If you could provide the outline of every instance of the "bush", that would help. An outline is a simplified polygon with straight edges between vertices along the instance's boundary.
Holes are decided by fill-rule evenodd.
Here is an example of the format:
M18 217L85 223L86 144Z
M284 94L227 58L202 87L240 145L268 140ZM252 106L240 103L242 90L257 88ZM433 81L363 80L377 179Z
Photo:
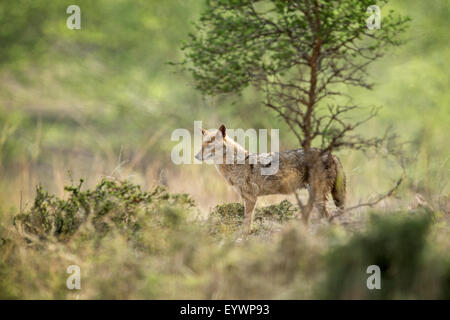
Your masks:
M426 211L392 212L373 212L367 225L356 232L349 230L346 225L319 224L307 229L296 219L297 207L287 201L257 209L255 220L255 231L247 240L236 243L244 213L243 205L235 203L216 206L206 221L195 220L196 207L191 198L184 194L172 194L160 186L147 193L130 182L104 179L93 189L83 190L82 183L67 187L67 196L63 199L50 194L38 186L34 205L15 217L13 228L4 218L0 222L0 298L53 299L218 299L291 299L334 298L338 299L397 298L450 298L450 268L448 220L446 214ZM68 290L66 286L67 267L74 264L80 267L82 275L81 290ZM367 267L374 264L381 268L381 290L370 290L366 287Z
M356 234L348 243L332 248L326 257L326 280L320 294L321 298L342 299L357 299L440 298L450 298L446 290L449 286L449 265L445 257L440 257L427 255L435 244L428 243L433 213L427 210L422 210L417 212L393 212L388 215L372 215L367 232ZM367 267L371 265L379 265L381 276L381 290L367 290L366 279L371 275L366 273ZM444 265L444 270L440 269Z
M82 191L83 180L76 186L72 185L64 188L68 193L67 199L62 199L48 193L39 185L36 190L36 195L33 206L28 210L14 217L14 224L25 236L29 243L34 239L45 240L52 239L63 242L69 240L82 229L82 225L85 224L93 227L89 235L83 233L90 238L103 238L112 228L125 235L130 240L137 240L143 225L148 223L149 218L156 226L165 227L175 227L183 221L187 212L194 207L194 201L186 194L169 194L165 188L158 186L151 192L142 192L140 187L127 181L119 181L107 179L103 179L94 189Z
M217 205L210 214L209 219L210 234L217 236L229 236L237 232L241 231L241 227L244 219L244 206L240 203L225 203L227 204ZM275 222L282 223L288 220L296 217L296 213L299 209L290 202L284 199L282 202L272 205L255 209L254 218L254 233L259 234L269 229L268 225L271 222Z

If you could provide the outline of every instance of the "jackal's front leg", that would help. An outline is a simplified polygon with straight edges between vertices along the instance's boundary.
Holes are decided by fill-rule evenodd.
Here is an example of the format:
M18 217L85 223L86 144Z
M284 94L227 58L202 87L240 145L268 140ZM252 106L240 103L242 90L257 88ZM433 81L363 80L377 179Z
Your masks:
M252 227L253 220L254 208L256 203L256 199L244 199L244 206L245 210L244 221L244 234L246 235L250 234Z

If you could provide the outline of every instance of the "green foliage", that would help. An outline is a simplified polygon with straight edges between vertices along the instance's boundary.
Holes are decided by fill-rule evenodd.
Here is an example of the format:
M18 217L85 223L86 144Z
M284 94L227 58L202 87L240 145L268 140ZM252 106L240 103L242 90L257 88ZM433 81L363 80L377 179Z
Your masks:
M193 200L187 194L169 194L165 188L159 186L150 192L142 192L140 187L127 181L119 181L104 179L92 190L82 191L82 179L79 185L64 187L68 194L67 199L62 199L50 194L39 185L36 190L36 195L33 206L25 212L15 216L14 223L18 229L23 230L26 235L44 240L54 238L58 241L67 241L75 235L82 225L91 223L94 228L91 232L91 237L104 237L112 228L125 235L130 239L136 239L145 221L150 219L162 227L174 227L183 222L185 212L194 206Z
M0 42L2 45L2 49L0 53L0 67L8 63L15 63L22 62L27 59L34 59L39 58L50 44L49 39L44 36L49 18L54 19L56 13L61 7L55 2L50 2L39 0L34 1L3 1L0 5L0 20L4 26L0 32Z
M218 205L212 210L209 216L208 223L210 233L216 236L222 237L231 235L241 231L240 229L242 225L244 217L244 206L240 203L225 203L227 204ZM257 233L263 231L265 227L263 223L270 221L281 223L285 222L295 217L299 209L286 199L279 203L255 209L254 217L255 223L255 232Z
M255 218L258 219L269 218L273 218L280 222L285 222L290 219L294 218L298 212L298 208L293 204L287 200L283 200L278 204L270 205L265 207L257 208L255 212Z
M441 270L437 267L447 263L444 257L439 258L440 262L429 260L425 254L427 249L427 238L431 226L433 213L427 210L421 210L417 212L406 212L392 213L388 216L382 216L372 215L369 227L367 232L355 235L349 242L331 249L327 257L326 280L322 289L322 297L334 299L385 299L408 298L449 298L447 290L448 286L448 270ZM366 279L371 275L366 273L366 268L371 265L380 266L381 290L369 290L366 286Z
M242 224L244 216L244 206L240 203L226 203L228 204L218 205L214 208L209 216L209 226L211 234L219 236L224 235L229 235L232 233L237 232Z
M293 70L308 64L306 60L311 59L316 42L319 38L322 49L319 63L324 63L327 59L340 58L344 64L345 59L352 58L356 61L364 55L356 50L350 50L346 44L353 42L370 42L371 55L374 51L382 51L386 45L394 45L400 42L394 37L404 30L407 18L396 15L391 12L383 15L383 28L375 33L368 33L366 23L367 16L366 9L374 2L370 0L348 0L318 1L318 8L311 1L283 1L277 0L257 1L242 0L236 1L224 0L209 2L197 25L197 34L190 34L190 40L186 42L182 48L185 53L187 68L192 72L198 88L207 94L237 92L251 84L262 82L267 84L267 77L277 76L279 80L284 78L299 79L297 72L288 75ZM314 6L314 13L320 22L320 27L314 24L310 15ZM298 80L293 84L302 86L302 82ZM384 0L379 5L385 5L388 0ZM276 85L269 82L269 86Z
M449 298L450 260L448 248L448 218L445 214L421 211L373 213L366 231L353 232L346 230L345 225L321 225L308 230L295 218L297 208L287 201L257 209L256 232L243 242L235 243L243 217L243 205L233 203L216 206L206 221L195 219L195 207L189 196L181 194L172 194L160 187L146 193L131 182L103 179L93 190L83 190L80 184L67 187L68 197L61 199L39 188L31 208L16 216L14 229L2 218L0 226L0 298L91 299L149 299L172 298L176 299L213 298L233 299L376 298ZM80 266L82 274L82 289L75 292L66 288L67 267L74 264ZM381 290L369 291L366 287L367 265L378 264L381 269ZM265 227L269 222L278 223L278 227L268 232Z
M81 8L81 30L69 30L66 26L66 8L75 2L67 0L47 2L43 0L29 1L0 1L0 19L2 26L0 33L0 74L3 84L0 90L0 136L5 125L12 121L16 133L6 141L5 149L1 151L2 141L0 137L0 162L2 166L13 166L19 161L48 161L49 154L63 157L80 149L89 155L100 154L106 158L113 152L120 152L121 145L132 152L147 143L151 136L165 131L176 125L173 114L187 114L193 106L201 102L198 96L190 94L190 89L184 86L173 86L173 82L181 79L173 74L166 62L180 58L180 52L176 49L181 39L187 35L191 14L201 5L196 1L133 1L81 0L74 3ZM164 157L159 155L171 147L156 140L153 144L153 159ZM193 126L190 116L181 126Z

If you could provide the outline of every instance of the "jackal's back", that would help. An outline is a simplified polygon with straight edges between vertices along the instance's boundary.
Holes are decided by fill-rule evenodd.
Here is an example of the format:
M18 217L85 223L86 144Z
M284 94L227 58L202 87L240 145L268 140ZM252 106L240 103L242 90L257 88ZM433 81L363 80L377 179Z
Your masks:
M297 189L306 188L310 182L308 176L306 155L303 149L296 149L278 153L278 157L279 161L278 170L275 174L266 176L257 174L254 181L258 186L258 195L280 194L288 194L293 192ZM335 194L341 199L336 205L343 206L344 201L343 196L345 193L345 177L339 160L336 156L329 154L324 154L319 157L322 164L320 167L321 172L318 181L318 188L324 193L332 192L333 198ZM320 149L312 149L319 155ZM263 165L259 164L259 167Z

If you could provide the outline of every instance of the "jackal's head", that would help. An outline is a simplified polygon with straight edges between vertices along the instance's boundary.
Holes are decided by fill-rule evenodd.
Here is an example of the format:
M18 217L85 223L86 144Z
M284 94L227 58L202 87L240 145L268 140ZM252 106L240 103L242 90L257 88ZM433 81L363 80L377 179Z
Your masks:
M202 134L203 140L201 149L195 156L196 159L201 161L206 160L213 159L217 157L221 158L225 154L226 144L226 130L225 125L222 124L218 130L213 130L207 131L209 130L202 129Z

